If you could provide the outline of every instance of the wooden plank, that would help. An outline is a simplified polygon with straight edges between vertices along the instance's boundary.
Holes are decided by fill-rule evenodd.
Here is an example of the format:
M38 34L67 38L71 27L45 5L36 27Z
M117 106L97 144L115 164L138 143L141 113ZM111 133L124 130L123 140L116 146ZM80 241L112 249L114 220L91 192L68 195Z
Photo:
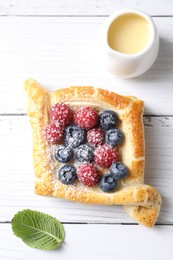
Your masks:
M90 0L86 1L84 0L80 0L80 2L77 0L69 1L71 0L56 1L58 0L43 0L45 1L39 0L36 1L32 0L24 0L26 1L18 0L6 0L0 2L0 15L35 15L33 16L40 15L99 15L108 15L117 9L124 8L135 8L143 10L153 15L173 15L173 2L170 0L163 1L161 0L151 0L153 1L147 0L144 1L140 0L130 0L132 1L119 0L115 1L111 0L103 1L105 0Z
M30 127L26 116L0 116L0 142L1 146L0 153L1 162L0 167L1 176L0 187L0 209L1 207L0 221L10 221L15 213L20 210L26 208L36 209L50 214L65 222L107 223L130 223L134 221L126 214L121 206L84 205L63 200L38 196L33 194L33 184L34 180L31 153L32 146L31 133ZM145 124L146 148L146 165L145 182L154 186L161 192L163 199L160 216L157 223L173 223L173 178L172 174L173 164L173 149L172 145L173 141L173 117L144 117Z
M172 259L173 251L172 243L173 235L173 226L157 226L152 229L148 229L141 226L107 225L65 225L66 236L65 241L59 250L49 251L44 251L33 249L27 246L18 238L13 235L10 224L0 224L1 235L0 238L0 253L1 259L11 260L16 259L23 259L27 260L32 259L59 259L64 260L68 259L73 260L80 258L84 260L93 259L105 260L106 259L114 260L118 254L118 260L130 259L128 260L138 259L140 255L140 260L153 259L151 260L166 259Z
M172 57L173 49L173 37L172 32L173 22L173 18L154 18L159 30L161 39L160 54L155 64L150 71L138 78L129 80L119 79L105 71L102 74L93 63L93 57L91 57L93 49L93 43L99 28L105 18L95 17L73 17L69 18L45 17L0 17L0 60L1 82L0 109L0 113L24 113L24 102L22 86L24 80L31 76L37 80L50 90L65 87L72 85L92 85L96 87L106 88L113 91L123 94L136 96L144 100L146 108L144 113L158 115L171 115L173 112L172 105L173 87L172 89L173 73L172 75L173 61Z

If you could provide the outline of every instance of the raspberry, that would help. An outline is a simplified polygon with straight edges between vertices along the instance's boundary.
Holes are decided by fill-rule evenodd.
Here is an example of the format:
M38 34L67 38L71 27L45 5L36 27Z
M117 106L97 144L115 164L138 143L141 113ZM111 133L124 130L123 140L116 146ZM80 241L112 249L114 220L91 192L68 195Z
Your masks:
M58 121L61 124L65 126L69 124L71 120L72 116L72 112L69 106L63 103L58 103L53 106L52 105L51 111L50 113L52 118L54 121Z
M100 177L100 174L98 170L94 166L94 165L86 163L85 163L81 165L80 165L77 170L77 174L79 179L82 183L84 185L90 187L92 187L96 185Z
M102 145L104 142L104 131L102 129L98 128L96 128L89 130L87 133L87 140L89 144L95 146Z
M102 146L97 147L94 153L95 162L100 166L107 168L110 167L113 162L115 162L119 161L119 154L117 149L106 145L102 145Z
M62 139L63 135L63 128L58 122L54 123L56 122L51 122L44 130L44 134L46 138L47 141L52 144L55 144L59 143Z
M90 107L84 106L86 107L83 107L76 111L74 115L74 120L75 124L76 124L82 128L87 130L92 128L97 124L98 118L97 111Z

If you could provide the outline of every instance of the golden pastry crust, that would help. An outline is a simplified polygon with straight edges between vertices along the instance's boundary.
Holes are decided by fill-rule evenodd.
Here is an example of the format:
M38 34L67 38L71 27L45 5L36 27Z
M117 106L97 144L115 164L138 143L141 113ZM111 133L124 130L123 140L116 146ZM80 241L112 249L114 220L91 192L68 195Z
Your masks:
M30 79L23 83L27 98L27 113L29 117L33 132L33 159L36 178L35 189L36 194L66 198L70 200L86 203L111 205L114 204L123 204L126 210L136 221L149 227L153 226L157 218L160 209L161 199L160 194L151 186L143 184L145 157L144 134L142 119L143 113L143 102L133 97L125 97L106 90L90 87L71 87L54 91L50 94L39 85L36 81ZM101 191L96 187L92 188L87 188L81 184L67 185L62 184L59 180L55 179L53 173L58 164L53 162L51 148L43 136L43 130L49 121L49 111L51 106L59 102L63 102L69 104L73 107L81 105L86 103L97 108L114 110L118 113L121 123L121 127L125 137L125 141L120 150L123 163L129 167L129 175L121 184L119 190L113 193L105 193Z

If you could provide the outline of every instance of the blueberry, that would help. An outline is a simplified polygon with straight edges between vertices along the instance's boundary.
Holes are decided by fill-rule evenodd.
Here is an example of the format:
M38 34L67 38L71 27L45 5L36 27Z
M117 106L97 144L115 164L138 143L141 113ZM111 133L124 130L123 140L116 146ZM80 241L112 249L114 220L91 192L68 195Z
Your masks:
M90 147L90 146L86 144L83 144L81 145L76 149L75 154L76 159L80 162L92 162L94 158L94 149Z
M106 130L105 138L105 142L109 145L114 147L122 143L124 135L123 134L121 130L119 129L118 129L114 128L116 129L111 129L107 131Z
M63 146L65 145L61 145L59 146L58 146L55 152L55 159L60 162L63 163L69 162L70 160L73 156L73 149L69 147Z
M125 179L123 178L127 177L128 173L128 169L123 163L119 162L115 162L114 164L113 162L110 168L110 174L114 177L112 178L119 179Z
M106 110L102 111L99 115L99 121L101 128L104 128L102 129L106 130L116 127L118 123L118 118L117 114L114 111L110 110Z
M85 132L83 129L78 126L74 124L72 125L70 125L65 128L64 133L64 140L66 145L72 147L70 148L75 148L79 146L80 144L84 143L86 137Z
M66 165L62 166L59 170L58 175L60 181L64 184L68 185L73 183L77 178L76 170L74 166L70 165Z
M102 175L99 181L99 186L102 191L107 192L112 192L116 190L117 186L117 180L113 178L113 176L109 174L105 174L103 175Z

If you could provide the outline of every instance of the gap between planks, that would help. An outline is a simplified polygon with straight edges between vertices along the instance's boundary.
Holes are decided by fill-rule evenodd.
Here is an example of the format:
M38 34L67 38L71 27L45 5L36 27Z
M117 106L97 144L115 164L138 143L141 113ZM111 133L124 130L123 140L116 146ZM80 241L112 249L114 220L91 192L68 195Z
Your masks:
M11 113L9 113L5 114L7 113L4 113L0 114L0 116L27 116L27 114L23 113L13 113L15 114ZM158 115L147 114L143 115L143 117L173 117L173 115Z
M17 15L12 14L14 15L6 14L1 14L0 17L61 17L59 18L64 17L73 17L71 18L82 17L80 18L85 17L83 18L88 17L109 17L109 15L40 15L36 14L35 16L34 14L32 15L23 14L25 15L17 14L19 15L15 14ZM173 15L151 15L151 17L162 18L166 18L173 17Z
M134 223L118 223L110 222L108 223L104 222L106 223L102 222L103 223L97 222L99 223L95 222L65 222L61 221L61 224L66 225L118 225L116 226L120 225L133 226L137 226L140 224ZM173 224L167 223L163 224L165 223L157 223L153 226L173 226ZM1 220L0 225L3 224L11 224L11 221L2 221Z

